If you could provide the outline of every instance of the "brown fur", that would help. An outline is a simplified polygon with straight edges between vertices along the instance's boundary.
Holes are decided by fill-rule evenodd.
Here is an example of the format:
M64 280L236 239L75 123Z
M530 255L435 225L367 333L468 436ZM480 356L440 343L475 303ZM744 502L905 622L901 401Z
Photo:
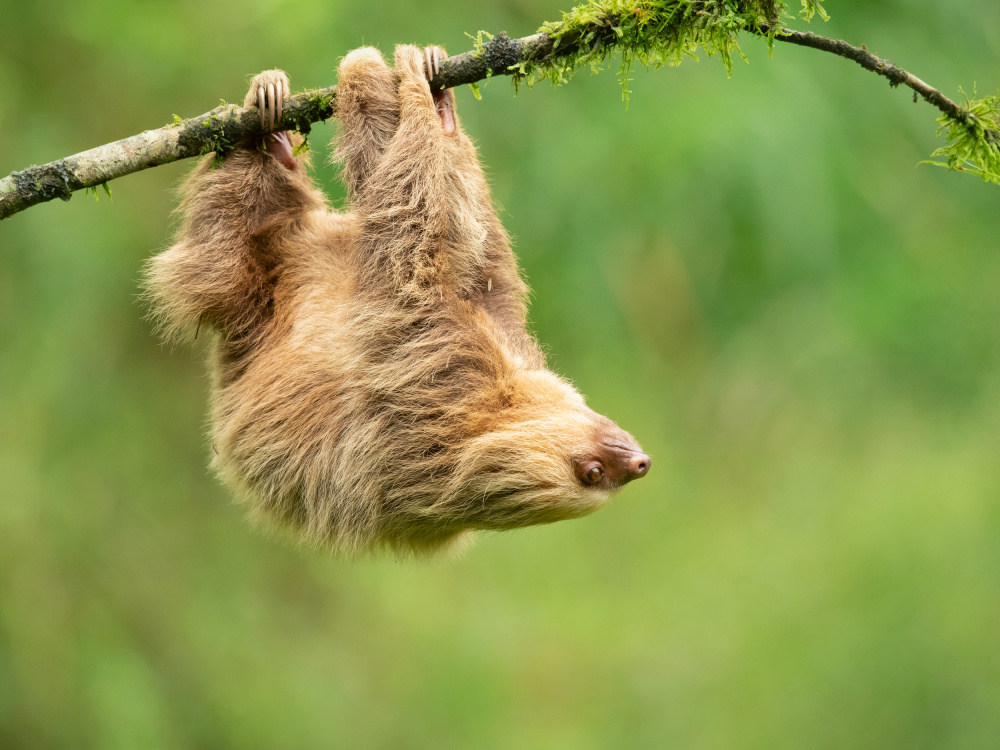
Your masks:
M341 130L337 150L350 195L351 213L333 213L311 182L301 157L289 167L256 146L237 149L213 172L207 159L186 182L181 209L184 219L175 245L148 263L147 292L166 337L178 337L209 325L220 331L213 362L212 439L217 452L213 467L259 517L276 519L297 529L307 541L351 553L382 549L430 551L452 543L475 529L505 529L581 516L598 508L631 474L621 467L643 453L633 439L609 420L591 411L570 384L546 369L543 356L526 327L525 289L506 235L495 214L473 145L463 132L445 135L424 74L422 51L406 46L397 48L394 70L370 47L354 51L341 63L337 107ZM255 104L258 81L285 74L273 70L256 78L246 103ZM599 465L599 481L590 486L583 474Z

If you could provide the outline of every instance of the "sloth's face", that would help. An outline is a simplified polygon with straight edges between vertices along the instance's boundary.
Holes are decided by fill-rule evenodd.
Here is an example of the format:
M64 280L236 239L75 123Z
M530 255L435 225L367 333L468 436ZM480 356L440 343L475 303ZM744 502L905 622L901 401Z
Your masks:
M503 529L539 524L587 515L602 506L621 486L648 473L651 461L632 436L586 406L580 394L567 383L548 371L532 371L519 376L514 403L497 416L494 427L466 443L454 474L453 497L462 495L468 524L470 528Z
M574 473L579 482L586 487L600 488L615 491L628 482L645 476L651 466L651 460L632 437L606 418L595 414L598 425L594 432L590 449L573 458Z

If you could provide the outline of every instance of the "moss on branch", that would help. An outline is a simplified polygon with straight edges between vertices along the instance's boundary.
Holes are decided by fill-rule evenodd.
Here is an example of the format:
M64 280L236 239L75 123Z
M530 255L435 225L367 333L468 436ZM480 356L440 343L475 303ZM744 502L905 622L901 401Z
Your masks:
M780 23L792 17L785 2L778 0L587 0L556 21L544 24L535 35L517 39L480 32L473 50L445 59L433 85L440 88L476 83L495 75L510 75L516 85L532 85L544 79L561 85L583 66L595 71L603 69L615 53L621 56L619 76L627 99L629 74L635 63L653 68L677 64L701 51L720 58L730 74L735 56L746 59L739 45L739 34L747 33L764 38L772 52L775 41L810 47L845 57L889 80L891 86L907 85L942 112L940 131L950 142L932 155L943 158L942 166L973 173L990 182L1000 183L1000 100L995 95L958 104L903 69L845 42L785 28ZM74 191L105 184L109 180L161 164L212 152L221 159L235 144L263 136L256 108L224 105L206 114L153 130L40 166L33 166L0 179L0 218L5 218L32 205L57 198L68 200ZM288 99L279 129L294 129L307 134L312 123L335 115L335 86L299 94ZM827 19L820 0L800 0L799 14L806 22L816 16Z

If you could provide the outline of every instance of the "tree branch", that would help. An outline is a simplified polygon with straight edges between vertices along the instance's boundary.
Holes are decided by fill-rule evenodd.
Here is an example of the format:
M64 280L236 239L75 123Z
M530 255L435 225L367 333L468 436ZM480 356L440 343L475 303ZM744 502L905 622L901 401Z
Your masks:
M856 47L844 41L817 35L810 32L800 32L785 28L776 28L774 39L779 41L832 53L853 61L864 68L888 79L891 86L905 85L912 89L943 113L958 120L964 120L968 111L920 79L903 69L869 52L866 46ZM761 35L765 36L771 32L771 26L761 25Z
M229 151L237 142L263 136L258 109L223 105L205 114L133 136L42 165L14 172L0 181L0 218L5 218L28 207L57 198L69 200L74 191L103 185L109 180L181 159L217 151ZM329 118L334 114L335 86L302 93L290 98L284 108L282 124L277 129L298 129L307 133L311 123Z
M634 7L605 12L597 2L574 10L559 23L546 24L542 32L515 40L502 32L474 50L445 59L432 84L436 89L475 83L495 75L513 75L516 81L546 75L560 82L583 62L602 62L618 47L627 60L676 59L699 44L722 55L728 66L736 35L742 30L767 38L837 54L887 78L892 86L907 85L954 121L968 127L976 139L971 148L986 150L986 162L1000 161L1000 136L991 109L985 108L986 117L979 117L906 71L860 48L838 40L773 26L777 4L747 3L742 15L711 16L699 2L678 3L660 0L659 4L636 2ZM155 166L211 152L221 156L241 142L264 136L257 109L223 105L209 112L39 166L33 166L0 179L0 219L54 198L69 200L73 191L105 185L107 181ZM287 101L279 130L295 129L307 134L312 124L335 115L336 86L296 94Z
M45 164L14 172L0 180L0 219L8 217L31 206L58 198L68 201L74 191L103 185L110 180L174 161L213 152L226 152L239 142L263 137L257 107L242 108L225 104L206 113ZM481 49L446 58L434 82L435 88L448 88L477 82L494 75L507 74L509 65L528 60L542 61L551 49L551 40L545 33L514 40L501 33ZM298 94L289 98L283 109L282 121L274 130L296 129L307 134L312 123L331 118L335 112L336 85Z

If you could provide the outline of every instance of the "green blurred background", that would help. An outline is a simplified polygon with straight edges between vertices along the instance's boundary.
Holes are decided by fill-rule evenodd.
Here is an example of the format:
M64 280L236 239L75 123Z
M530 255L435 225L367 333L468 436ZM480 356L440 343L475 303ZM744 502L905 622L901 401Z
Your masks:
M579 521L484 537L460 560L342 562L254 531L207 469L205 348L162 348L136 299L142 261L170 242L175 187L193 163L172 164L115 181L113 202L82 196L32 208L0 226L0 748L995 748L1000 746L1000 191L975 179L917 163L935 149L935 111L843 59L781 45L770 62L763 44L750 38L730 80L717 59L635 74L627 110L613 72L513 94L506 78L458 95L463 124L475 139L534 293L532 322L556 369L575 381L591 405L631 431L654 458L654 470L599 513ZM499 0L493 3L212 0L148 3L103 0L3 3L0 30L0 174L64 156L242 98L250 74L275 65L288 71L296 89L332 84L339 56L360 44L439 43L458 53L478 28L524 35L568 6L554 0ZM993 94L1000 85L1000 6L994 0L830 2L824 33L864 43L957 98L959 85ZM334 169L320 165L316 177L338 203L344 196ZM332 122L313 131L316 162L324 163Z

